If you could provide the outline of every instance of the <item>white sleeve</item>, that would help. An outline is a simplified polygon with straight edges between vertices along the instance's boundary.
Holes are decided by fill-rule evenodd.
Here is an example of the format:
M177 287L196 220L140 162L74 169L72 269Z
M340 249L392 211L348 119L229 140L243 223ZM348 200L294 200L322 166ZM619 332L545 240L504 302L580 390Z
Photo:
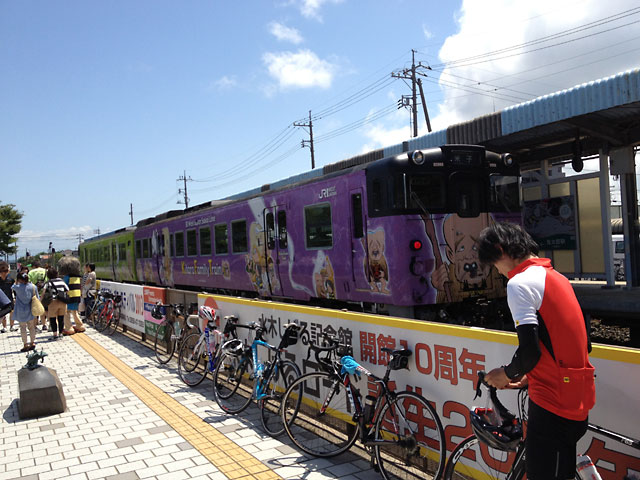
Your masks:
M535 266L529 268L525 271L513 277L507 284L507 298L509 307L516 327L526 324L538 324L537 311L540 309L544 295L544 291L546 272L542 267Z

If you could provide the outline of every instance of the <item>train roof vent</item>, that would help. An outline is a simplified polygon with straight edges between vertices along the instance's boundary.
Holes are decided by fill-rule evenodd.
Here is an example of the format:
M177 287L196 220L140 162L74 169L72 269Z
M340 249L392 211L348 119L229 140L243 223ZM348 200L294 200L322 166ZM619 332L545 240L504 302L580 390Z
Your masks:
M346 169L378 160L384 157L383 149L378 149L370 152L352 157L348 159L324 166L323 169L323 173L326 174Z

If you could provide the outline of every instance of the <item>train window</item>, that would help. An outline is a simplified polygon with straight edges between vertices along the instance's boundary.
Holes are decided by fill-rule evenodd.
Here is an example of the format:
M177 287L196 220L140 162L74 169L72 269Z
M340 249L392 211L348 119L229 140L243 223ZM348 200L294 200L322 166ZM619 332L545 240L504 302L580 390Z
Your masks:
M178 257L183 257L185 253L184 248L184 232L180 231L175 233L175 256Z
M118 243L118 259L123 261L126 260L126 246L124 243L120 243L119 245Z
M304 211L305 225L306 247L310 249L317 248L331 248L333 238L332 231L331 210L330 203L305 207Z
M246 220L240 220L238 221L234 221L231 223L232 229L232 251L235 255L235 253L248 253L248 247L246 225Z
M615 253L620 254L624 254L625 252L625 246L624 241L616 241L615 244Z
M519 194L520 188L518 176L508 176L497 174L491 174L490 179L489 201L490 205L489 208L491 212L516 212L520 211L520 203Z
M228 254L228 228L226 224L220 224L214 226L215 244L215 254L219 255Z
M210 227L204 227L200 229L200 256L207 256L211 255L211 234Z
M187 256L197 256L197 235L195 229L190 229L192 230L187 230Z
M165 252L164 253L165 248L164 239L164 234L160 234L157 238L158 238L158 253L160 256L164 256Z
M443 176L439 174L433 174L429 175L414 175L409 178L409 204L411 208L420 209L420 202L429 211L442 209L446 207L446 191L445 180ZM416 200L416 196L419 201Z
M142 253L141 240L136 240L136 257L138 258L142 258Z
M449 204L449 208L452 213L456 213L461 217L477 217L481 211L485 211L484 192L484 182L475 175L464 172L457 172L450 175Z
M172 258L175 255L174 252L174 234L170 234L169 238L170 244L170 251L169 253Z
M354 238L362 238L364 235L363 221L362 202L361 193L351 195L352 208L353 222L353 234Z
M143 258L150 258L151 254L150 256L149 242L150 243L148 238L146 238L142 240L142 250L143 250L142 254Z
M267 234L267 248L272 251L275 247L275 225L274 216L272 212L268 212L265 217L266 228Z
M372 199L372 203L374 211L378 211L382 210L383 206L383 195L382 182L378 179L374 179L372 183L372 193L371 191Z
M280 249L286 249L288 245L287 231L286 212L281 209L278 213L278 240Z

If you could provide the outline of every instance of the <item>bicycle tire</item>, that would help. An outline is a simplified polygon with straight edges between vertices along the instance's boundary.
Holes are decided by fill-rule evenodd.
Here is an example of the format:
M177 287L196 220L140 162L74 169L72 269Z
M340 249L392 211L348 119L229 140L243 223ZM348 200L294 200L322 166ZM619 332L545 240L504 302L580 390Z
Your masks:
M348 450L356 440L359 430L359 425L354 421L347 390L338 376L324 372L313 372L304 375L295 380L288 388L283 398L281 411L283 425L288 435L297 447L308 454L320 457L331 457L342 453ZM324 403L327 407L321 412Z
M106 328L109 321L107 309L103 308L99 313L95 323L94 328L99 332L103 332Z
M206 378L208 359L206 349L206 343L204 337L196 333L193 333L185 338L178 354L178 372L182 381L190 387L194 387L200 384Z
M173 322L165 321L159 325L154 342L154 351L157 361L161 364L167 364L171 359L175 350L176 342L174 338L174 331Z
M117 328L119 324L119 312L115 308L113 314L111 317L108 323L107 322L107 327L106 334L110 336L112 336L117 330Z
M266 388L264 389L265 397L259 401L259 405L261 416L261 420L264 430L273 437L281 435L284 431L280 409L284 395L288 387L296 379L301 376L300 368L293 362L288 360L281 360L278 364L278 368L273 370L270 378L265 381ZM299 408L302 397L298 395L297 405L292 405L296 410Z
M240 356L225 354L219 359L213 376L213 391L215 400L223 411L230 414L236 414L241 412L246 409L252 400L255 383L253 376L253 366L251 358L251 353Z
M507 452L491 448L479 441L475 435L470 435L458 444L452 452L447 462L444 474L444 480L465 480L477 478L483 478L497 480L501 480L505 478L511 469L513 461L515 457L515 452ZM513 480L521 480L524 474L521 474Z
M422 396L414 392L405 391L397 394L392 402L386 403L381 408L375 421L374 434L374 440L394 440L398 443L394 445L375 445L374 450L381 475L386 480L424 478L424 474L439 479L445 467L446 455L446 442L441 421L434 407Z

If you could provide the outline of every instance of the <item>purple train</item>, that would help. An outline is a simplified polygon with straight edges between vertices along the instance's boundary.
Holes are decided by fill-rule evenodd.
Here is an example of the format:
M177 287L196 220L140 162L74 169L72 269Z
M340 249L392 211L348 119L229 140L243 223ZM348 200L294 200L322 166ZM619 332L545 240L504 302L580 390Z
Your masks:
M138 222L134 232L135 279L143 283L237 295L279 299L351 308L413 318L487 324L483 318L499 319L501 314L495 299L505 299L505 283L495 270L479 265L475 241L480 230L494 221L508 220L520 223L519 168L509 155L501 155L471 145L446 145L438 148L412 151L385 158L369 154L329 165L322 169L220 201L214 201L184 210L169 212ZM105 255L118 250L104 248L105 235L99 238ZM90 255L92 238L83 244L83 250Z

